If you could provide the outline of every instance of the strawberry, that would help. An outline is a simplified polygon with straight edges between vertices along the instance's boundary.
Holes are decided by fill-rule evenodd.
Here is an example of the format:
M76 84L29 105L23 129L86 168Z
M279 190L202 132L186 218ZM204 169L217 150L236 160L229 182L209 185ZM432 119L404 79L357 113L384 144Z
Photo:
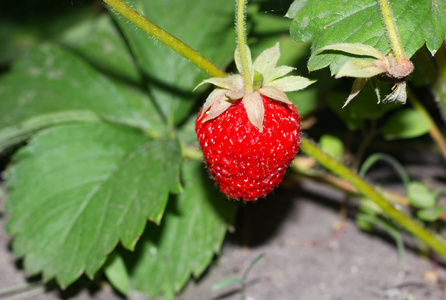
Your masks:
M223 193L234 199L243 199L247 201L252 201L265 196L269 193L281 182L286 170L297 153L300 145L300 119L296 108L292 105L281 103L262 96L265 113L262 132L249 121L243 104L240 100L235 102L230 108L216 118L206 122L201 121L210 112L208 111L196 120L196 131L200 145L203 150L207 167L211 175Z
M196 120L196 134L204 155L207 168L221 191L231 198L253 201L266 196L281 182L288 167L298 151L300 144L300 118L297 110L288 98L284 92L298 90L308 86L312 81L299 76L282 77L295 68L285 66L275 67L280 55L279 47L277 43L274 47L267 49L257 58L253 64L249 60L249 70L252 81L253 90L246 90L244 80L240 74L230 75L224 78L211 78L203 81L200 85L204 83L211 83L218 86L208 97ZM237 67L240 71L240 56L236 49L235 58Z

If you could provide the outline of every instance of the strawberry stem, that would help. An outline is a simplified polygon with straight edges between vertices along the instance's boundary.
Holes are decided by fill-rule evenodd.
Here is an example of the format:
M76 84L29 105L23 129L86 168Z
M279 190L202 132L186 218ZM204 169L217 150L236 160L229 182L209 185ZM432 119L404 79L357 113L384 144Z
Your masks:
M252 92L254 89L251 77L248 60L248 54L246 50L247 46L246 42L245 29L245 14L246 4L247 0L238 0L236 10L237 8L236 19L236 27L238 47L239 52L242 64L242 69L241 71L244 79L245 89L246 92Z
M127 4L121 0L104 0L109 6L145 32L181 55L185 58L190 61L206 73L214 77L226 77L227 74L199 53L172 35L154 24Z
M391 48L397 62L400 62L404 60L407 60L396 29L389 2L388 0L378 0L378 2L380 9L383 21L386 27Z
M304 137L301 137L301 150L312 157L327 169L343 178L365 196L377 204L389 218L401 225L405 229L424 242L446 259L446 244L441 238L434 233L430 232L421 225L413 220L408 216L397 209L388 201L384 198L370 185L360 177L345 166L319 149L314 143Z
M385 25L388 37L392 51L396 64L392 66L387 70L389 75L396 78L401 79L406 77L410 75L413 71L414 67L411 61L407 58L405 54L402 46L400 40L394 21L392 14L391 8L388 0L378 0L379 5L383 21Z

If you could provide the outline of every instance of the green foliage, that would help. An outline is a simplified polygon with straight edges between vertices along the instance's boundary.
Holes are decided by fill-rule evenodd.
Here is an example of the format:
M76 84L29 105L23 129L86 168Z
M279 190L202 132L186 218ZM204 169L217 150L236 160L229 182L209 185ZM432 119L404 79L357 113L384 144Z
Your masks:
M193 4L181 0L147 1L137 0L132 2L132 6L154 23L183 41L222 68L231 61L235 45L235 37L233 28L233 16L234 6L229 4L224 0L195 0ZM165 46L160 44L149 38L147 34L122 17L114 15L144 73L150 94L162 111L163 117L171 123L177 124L187 116L195 103L197 96L192 91L195 86L208 76L197 71L196 66L181 57Z
M115 78L133 83L140 83L142 80L142 75L134 61L134 58L129 50L125 40L113 22L112 17L108 14L101 14L98 18L88 19L69 29L61 36L57 40L66 47L72 50L102 72L113 78Z
M117 254L117 252L112 252L109 256L104 266L104 271L107 278L111 283L113 287L123 294L128 296L129 290L129 277L125 263L122 257Z
M445 209L443 206L432 206L434 207L424 208L426 209L421 209L418 211L417 212L417 217L421 220L428 222L433 222L439 220Z
M49 0L42 2L31 0L21 0L20 2L10 1L1 1L0 6L0 41L0 65L4 65L27 52L28 48L44 41L57 40L64 34L66 30L77 27L81 23L94 19L97 15L97 11L89 5L95 0L83 0L83 3L88 5L79 5L75 2L54 0Z
M29 274L36 274L42 272L46 281L55 277L62 286L66 286L76 280L83 271L92 277L105 261L106 254L111 252L119 239L126 248L133 249L141 233L148 218L159 223L167 203L168 192L180 192L177 179L180 160L179 144L174 140L151 140L130 129L103 124L74 124L51 128L41 132L34 137L29 145L23 148L14 156L15 164L8 174L9 199L6 204L6 209L11 215L7 225L8 232L16 237L13 244L14 252L19 256L25 256L24 265Z
M200 162L189 162L182 163L182 173L183 193L170 200L161 226L157 227L149 223L134 252L120 252L129 267L130 284L132 288L145 292L150 296L154 296L163 293L172 297L174 292L178 292L192 273L196 278L203 272L213 258L215 252L218 252L225 236L226 226L232 223L235 206L225 200L220 192L215 189L213 182L204 174L205 170Z
M308 62L309 70L317 70L330 65L331 73L336 73L345 62L351 59L351 55L339 55L339 53L327 53L317 54L317 50L325 46L340 43L360 43L372 46L384 54L390 53L390 49L384 25L382 21L377 0L354 0L350 1L334 0L313 1L309 0L295 0L286 15L294 20L291 26L291 35L295 41L307 41L312 40L312 54ZM414 53L425 44L433 55L443 42L446 32L446 3L441 0L421 0L399 1L395 0L390 2L394 20L406 55L409 59Z
M398 174L401 178L406 189L407 197L411 206L416 209L416 215L421 221L432 222L439 219L445 208L441 206L436 206L436 204L441 192L439 190L431 192L426 185L418 181L411 181L407 173L401 164L394 158L388 155L381 153L374 153L365 160L360 169L359 174L363 177L369 169L377 162L381 160L387 162ZM370 205L364 205L371 201L362 201L361 208L364 214L376 218L376 214L377 210L373 209ZM368 224L365 222L359 219L357 224L362 228L368 228Z
M160 123L159 118L155 113L142 115L137 109L145 99L133 99L133 103L120 94L115 86L105 77L85 62L66 50L51 44L46 44L34 48L25 56L14 63L11 71L0 79L0 110L2 114L0 118L0 151L25 139L38 130L50 126L62 123L77 121L84 122L97 122L104 120L148 130L153 129L152 123ZM154 111L153 107L150 111Z
M366 84L362 92L357 97L357 98L348 105L343 107L345 100L345 94L333 93L328 96L327 102L330 107L343 121L351 130L358 130L364 128L369 120L378 120L387 113L398 108L397 104L391 103L386 103L378 105L375 94L371 84Z
M420 182L411 181L407 188L408 197L411 205L415 207L420 209L429 208L433 207L436 203L440 193L439 191L434 192L430 192L426 185Z
M428 121L419 112L414 109L408 108L398 110L391 115L386 123L385 122L381 129L384 138L389 140L398 139L414 138L425 134L429 132L430 127Z
M341 161L344 153L344 147L343 143L340 139L335 136L327 134L324 134L320 139L319 144L322 150L336 159L340 161Z

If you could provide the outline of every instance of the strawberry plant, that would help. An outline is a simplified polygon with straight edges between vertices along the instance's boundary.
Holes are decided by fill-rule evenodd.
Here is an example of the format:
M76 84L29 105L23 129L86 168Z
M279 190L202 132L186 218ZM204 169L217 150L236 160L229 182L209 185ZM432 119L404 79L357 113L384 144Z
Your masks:
M56 4L60 18L35 17L19 23L14 17L25 16L12 4L2 3L2 30L0 94L0 155L9 162L4 174L8 197L4 208L8 218L5 230L12 238L12 252L22 260L27 275L41 275L43 282L54 281L64 289L86 275L90 280L103 274L124 296L135 289L152 297L162 295L172 299L192 276L199 277L219 251L228 228L232 228L237 206L270 196L288 173L324 182L372 203L375 209L369 214L361 212L358 219L388 228L401 247L398 229L407 231L445 259L446 244L440 235L418 221L442 221L442 206L437 204L438 193L432 194L419 182L408 189L408 196L398 202L405 210L397 209L392 194L375 187L356 174L368 153L377 151L375 144L384 143L400 150L394 140L417 141L429 133L436 148L446 158L446 144L435 120L436 110L444 117L446 98L445 62L446 8L445 0L397 1L380 0L318 1L294 0L284 16L260 13L273 1L236 1L236 30L233 29L234 7L223 0L196 0L136 1L106 0L102 2L86 2L79 7ZM419 97L427 88L436 102L434 113L425 108L429 100ZM340 132L347 132L357 139L357 145L345 143ZM315 163L309 165L299 163L304 154ZM328 122L310 122L321 114ZM328 67L334 78L321 71ZM24 1L30 8L38 4Z

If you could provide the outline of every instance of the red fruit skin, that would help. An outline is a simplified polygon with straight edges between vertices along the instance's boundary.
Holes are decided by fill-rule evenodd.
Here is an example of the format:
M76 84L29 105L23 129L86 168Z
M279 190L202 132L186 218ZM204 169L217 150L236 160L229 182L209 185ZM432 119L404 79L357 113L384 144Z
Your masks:
M246 201L254 201L267 195L281 182L288 167L300 148L300 119L297 109L292 105L288 105L262 96L265 109L263 128L263 133L249 121L244 105L240 100L236 102L222 114L214 119L202 122L208 113L208 111L204 113L200 112L196 122L196 132L199 143L203 151L206 164L210 174L222 192L232 199L242 199Z

